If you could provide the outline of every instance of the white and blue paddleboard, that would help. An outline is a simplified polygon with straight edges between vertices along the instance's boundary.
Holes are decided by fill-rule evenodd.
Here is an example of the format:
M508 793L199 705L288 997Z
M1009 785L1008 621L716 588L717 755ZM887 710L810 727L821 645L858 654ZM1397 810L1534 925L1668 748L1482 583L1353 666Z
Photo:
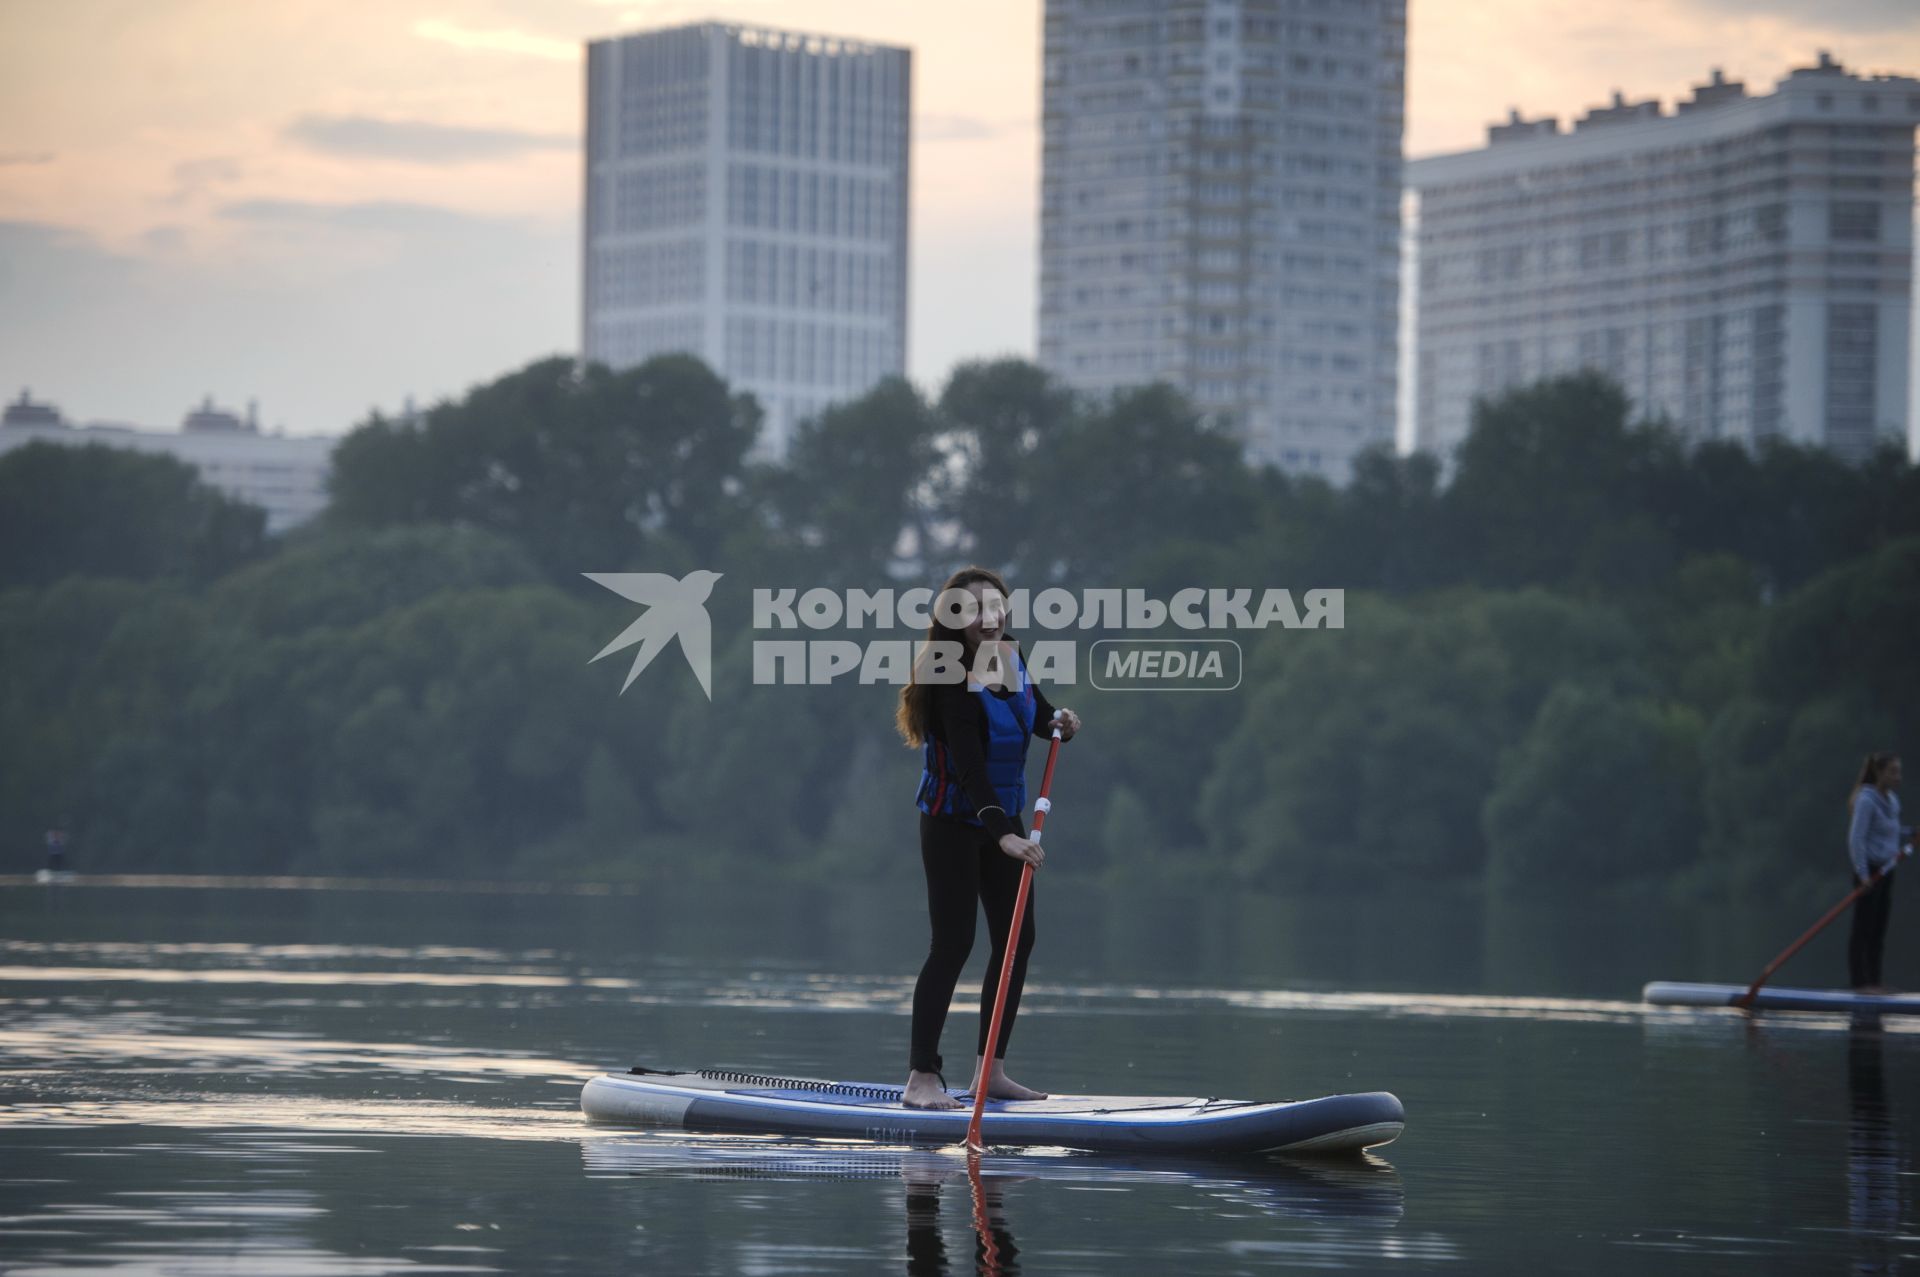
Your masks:
M1843 1013L1920 1014L1920 996L1909 994L1873 995L1838 989L1812 989L1762 986L1751 1004L1752 1009ZM1652 982L1644 986L1643 998L1649 1005L1683 1007L1722 1007L1739 1005L1749 986L1737 985L1671 982Z
M982 1120L982 1140L993 1146L1040 1145L1113 1152L1224 1153L1277 1152L1319 1154L1355 1151L1392 1142L1404 1130L1404 1109L1394 1094L1373 1092L1304 1100L1259 1102L1212 1098L1056 1095L1040 1101L988 1101ZM903 1107L900 1086L778 1077L718 1070L678 1072L637 1068L628 1073L603 1075L584 1084L581 1106L588 1119L609 1123L680 1126L694 1130L876 1140L892 1143L957 1143L964 1140L971 1115L971 1095L953 1092L967 1107L937 1112Z

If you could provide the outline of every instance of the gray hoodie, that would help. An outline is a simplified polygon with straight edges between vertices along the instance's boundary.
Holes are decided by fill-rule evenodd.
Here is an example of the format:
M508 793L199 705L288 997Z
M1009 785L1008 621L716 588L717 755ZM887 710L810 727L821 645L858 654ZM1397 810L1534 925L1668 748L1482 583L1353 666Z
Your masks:
M1856 793L1847 842L1854 874L1863 881L1872 873L1894 862L1899 855L1900 809L1898 797L1890 793L1884 794L1875 786L1862 786Z

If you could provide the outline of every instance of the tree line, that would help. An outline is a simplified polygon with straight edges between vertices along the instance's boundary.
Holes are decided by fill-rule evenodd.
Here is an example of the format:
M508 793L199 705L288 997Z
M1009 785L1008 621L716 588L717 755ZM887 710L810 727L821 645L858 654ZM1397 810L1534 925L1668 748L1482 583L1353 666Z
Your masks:
M891 735L889 686L754 686L749 603L753 588L931 586L962 561L987 562L1026 588L1344 588L1346 628L1251 634L1241 688L1208 696L1052 689L1085 716L1056 863L1072 871L1338 890L1391 879L1529 891L1777 892L1842 875L1844 800L1859 754L1892 747L1920 704L1920 674L1904 654L1920 603L1920 472L1896 449L1853 467L1816 448L1686 443L1595 374L1555 378L1478 405L1471 434L1450 461L1369 451L1343 488L1247 465L1236 442L1164 385L1089 399L1017 359L961 365L931 400L900 379L801 424L779 461L759 455L760 409L694 359L667 356L625 372L544 359L404 421L369 418L335 450L329 511L315 523L270 541L257 511L214 495L168 458L30 444L0 460L0 837L18 866L50 823L70 821L81 869L620 878L726 872L910 874L916 759ZM586 661L636 613L581 573L716 569L712 703L671 652L617 696L626 660Z

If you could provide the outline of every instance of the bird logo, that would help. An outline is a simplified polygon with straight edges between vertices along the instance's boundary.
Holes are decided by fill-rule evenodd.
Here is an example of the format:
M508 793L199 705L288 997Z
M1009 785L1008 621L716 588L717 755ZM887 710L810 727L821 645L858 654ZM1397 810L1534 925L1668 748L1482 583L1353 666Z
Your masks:
M621 689L622 694L669 641L676 638L707 698L711 701L711 623L704 606L721 573L698 569L679 579L663 573L583 573L587 578L633 602L643 604L648 609L590 660L589 664L634 644L640 645Z

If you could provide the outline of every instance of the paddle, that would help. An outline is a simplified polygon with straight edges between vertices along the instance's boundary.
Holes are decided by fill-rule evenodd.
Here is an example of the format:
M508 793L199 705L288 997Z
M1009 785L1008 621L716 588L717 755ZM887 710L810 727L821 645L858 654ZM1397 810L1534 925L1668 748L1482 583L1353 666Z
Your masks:
M1757 993L1777 970L1866 892L1874 887L1894 870L1902 859L1913 854L1913 843L1902 846L1893 861L1882 867L1849 893L1798 939L1770 963L1766 967L1744 993L1733 1000L1732 1005L1750 1010Z
M973 1225L979 1242L977 1270L979 1277L1003 1277L1007 1270L1002 1266L992 1204L988 1199L981 1171L981 1161L977 1150L970 1149L967 1161L972 1210Z
M1009 990L1011 970L1018 947L1032 881L1033 865L1027 861L1023 866L998 980L998 988L984 1052L974 1087L975 1100L965 1144L971 1153L984 1152L981 1127L989 1080L999 1044L1004 1010ZM1057 724L1051 731L1051 740L1039 793L1034 804L1033 828L1028 838L1036 843L1041 840L1044 822L1051 806L1048 794L1063 736Z

